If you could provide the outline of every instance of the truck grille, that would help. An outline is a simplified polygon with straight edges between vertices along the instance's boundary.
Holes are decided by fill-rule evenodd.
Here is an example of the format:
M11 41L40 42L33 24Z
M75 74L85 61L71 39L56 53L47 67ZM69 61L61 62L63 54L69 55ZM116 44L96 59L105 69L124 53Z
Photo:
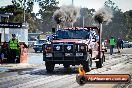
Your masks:
M50 57L52 60L57 61L62 61L69 60L67 61L81 60L85 59L86 55L86 53L85 49L83 50L81 50L80 46L84 46L82 44L78 44L70 43L71 44L67 43L66 44L64 43L59 44L61 43L53 43L51 44L52 50L50 53L52 53L52 57Z

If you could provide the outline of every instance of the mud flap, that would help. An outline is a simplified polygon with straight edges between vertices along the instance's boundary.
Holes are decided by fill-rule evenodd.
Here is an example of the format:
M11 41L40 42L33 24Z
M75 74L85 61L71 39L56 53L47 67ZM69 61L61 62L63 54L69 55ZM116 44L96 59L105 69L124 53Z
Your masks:
M83 63L83 67L86 72L87 72L91 71L92 65L92 60L90 59L87 60L89 61L84 61Z
M103 62L105 62L105 55L103 55L102 58L103 58ZM102 64L103 64L103 63L102 62Z
M100 58L99 61L96 62L96 67L98 68L102 68L103 64L103 58Z

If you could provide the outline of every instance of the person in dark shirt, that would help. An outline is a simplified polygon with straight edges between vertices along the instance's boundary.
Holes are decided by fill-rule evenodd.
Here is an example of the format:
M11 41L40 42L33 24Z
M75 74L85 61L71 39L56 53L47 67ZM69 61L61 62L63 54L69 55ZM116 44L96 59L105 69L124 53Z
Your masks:
M5 42L7 41L5 41L2 46L2 54L3 52L5 59L7 56L8 44Z
M113 36L112 35L110 39L109 39L110 51L110 55L114 54L113 53L113 50L115 46L116 42Z
M121 38L121 49L123 49L123 40Z
M118 53L120 53L120 49L123 49L123 40L120 38L118 38L117 41L117 45Z
M121 45L121 39L119 37L117 40L117 45L118 53L120 53Z

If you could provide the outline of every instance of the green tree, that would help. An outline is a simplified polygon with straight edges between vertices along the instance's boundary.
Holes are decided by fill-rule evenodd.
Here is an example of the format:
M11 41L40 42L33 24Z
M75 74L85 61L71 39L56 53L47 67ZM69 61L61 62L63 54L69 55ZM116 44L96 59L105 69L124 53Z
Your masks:
M29 25L29 32L36 31L34 30L38 29L37 20L36 22L37 19L35 13L33 13L33 10L34 0L12 0L13 6L17 7L17 10L15 11L19 11L20 9L21 13L22 14L19 14L14 17L13 18L16 23L16 21L19 22L23 22L24 21L23 17L24 19L24 5L25 7L25 16L26 20L25 18L26 21Z
M84 19L84 26L89 26L93 25L93 21L92 17L94 12L95 12L95 9L81 8L80 11L80 16L75 24L76 26L83 27L83 17Z
M111 22L107 25L103 25L103 37L108 38L106 37L114 36L116 38L120 37L121 38L125 39L126 33L127 27L126 29L125 18L124 13L120 10L122 9L117 8L119 7L117 6L116 5L113 1L109 0L105 2L104 5L106 7L111 8L113 12L113 16L115 17L112 18L112 22Z
M126 11L125 14L124 12L125 18L127 29L126 34L127 32L126 36L126 40L127 39L132 41L132 10L128 10L130 11Z
M27 6L26 11L30 13L33 11L34 0L28 0L27 4L26 2Z
M37 1L39 4L40 8L39 13L41 16L41 20L39 20L40 25L39 23L39 29L44 32L51 31L52 26L53 27L56 27L56 23L54 22L52 17L54 12L58 9L58 6L56 6L60 3L55 0L37 0Z
M9 5L7 6L3 7L5 8L0 8L0 12L4 12L7 13L5 12L9 13L13 13L14 14L9 17L9 22L23 22L23 18L22 13L23 15L23 10L22 9L17 7L18 6L13 5Z

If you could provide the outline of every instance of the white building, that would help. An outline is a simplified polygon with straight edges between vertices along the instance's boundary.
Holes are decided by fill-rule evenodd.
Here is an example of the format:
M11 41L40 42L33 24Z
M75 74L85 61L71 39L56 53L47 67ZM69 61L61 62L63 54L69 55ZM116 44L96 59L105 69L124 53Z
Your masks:
M9 39L12 37L11 34L15 34L17 39L20 41L18 42L25 42L28 46L28 24L27 23L23 23L22 26L22 28L9 28L9 34L10 32Z
M9 32L9 28L0 28L0 42L9 41L9 36L8 38ZM9 14L0 14L0 22L1 22L3 17L8 18L9 16Z
M20 41L18 42L25 42L28 46L28 24L27 23L23 23L22 26L22 28L0 28L0 42L8 41L7 42L11 39L9 38L12 38L11 34L16 34L16 38ZM0 23L2 21L3 17L8 19L10 14L0 14ZM8 21L9 20L5 21L8 22Z

